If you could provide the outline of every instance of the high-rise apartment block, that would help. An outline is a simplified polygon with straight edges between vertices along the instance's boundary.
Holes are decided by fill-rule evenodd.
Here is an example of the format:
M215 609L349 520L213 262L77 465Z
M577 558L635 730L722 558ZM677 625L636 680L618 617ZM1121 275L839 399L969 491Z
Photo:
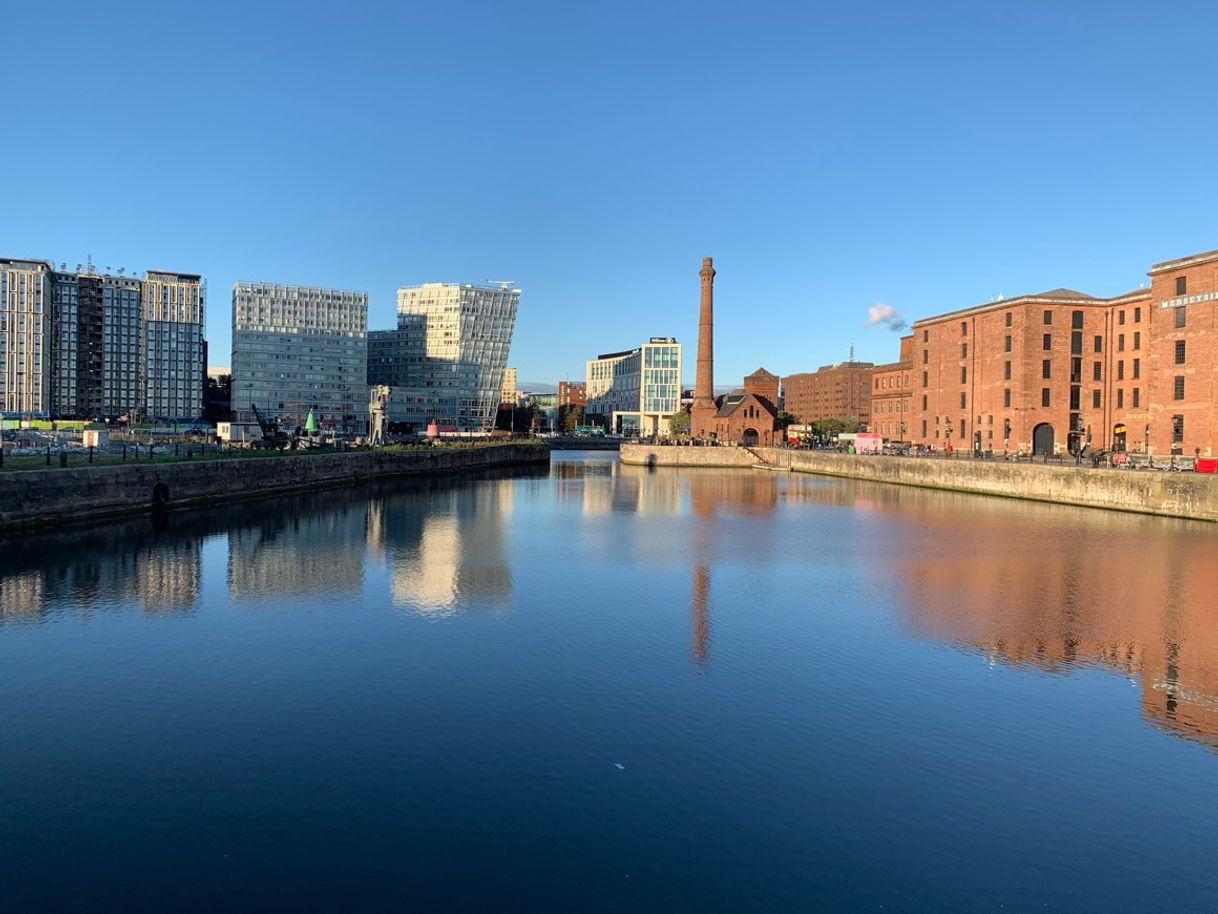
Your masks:
M506 285L484 286L462 284L432 283L398 289L396 329L369 333L367 384L390 386L389 420L422 432L431 421L441 428L463 431L486 431L493 427L504 384L504 376L521 292Z
M505 367L504 378L500 400L505 404L515 404L519 402L520 396L520 392L518 388L518 373L516 368L512 367Z
M0 261L0 403L4 412L25 415L45 415L51 410L52 384L53 283L54 275L52 264L43 261L6 259Z
M348 433L363 432L367 417L367 307L367 293L271 283L237 282L233 290L232 411L236 422L251 422L255 419L251 404L287 428L303 427L311 410L321 426Z
M586 414L600 416L609 421L612 430L622 434L647 436L667 433L669 419L680 407L682 355L682 345L673 337L652 337L647 343L634 349L600 355L586 363Z
M151 271L143 277L97 273L93 268L71 272L48 261L0 259L0 409L15 415L95 418L138 414L159 419L193 420L201 415L205 368L203 353L204 290L200 275Z

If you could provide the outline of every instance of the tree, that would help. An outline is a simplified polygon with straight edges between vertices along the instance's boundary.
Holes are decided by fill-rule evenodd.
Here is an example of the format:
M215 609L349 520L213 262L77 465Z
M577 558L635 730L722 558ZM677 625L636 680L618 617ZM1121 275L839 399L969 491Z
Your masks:
M669 432L672 437L680 438L688 436L690 428L690 413L682 409L672 415L669 421Z
M796 417L784 410L779 410L776 416L776 424L781 428L785 430L796 421Z
M559 424L563 431L568 434L574 434L579 426L583 424L584 416L584 408L575 404L567 404L559 407Z

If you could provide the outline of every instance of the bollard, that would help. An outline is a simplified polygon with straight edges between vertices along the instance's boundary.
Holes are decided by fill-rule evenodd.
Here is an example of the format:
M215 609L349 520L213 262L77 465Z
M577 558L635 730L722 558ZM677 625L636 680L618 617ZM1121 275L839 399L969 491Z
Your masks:
M68 465L68 456L67 452L61 450L59 453L59 464L61 468L66 468Z
M89 464L92 465L94 461L94 446L90 445L88 449L89 453L88 460Z
M49 444L46 451L46 466L50 467L51 463L51 450Z
M127 447L124 442L122 452L122 458L123 462L126 462L127 456Z

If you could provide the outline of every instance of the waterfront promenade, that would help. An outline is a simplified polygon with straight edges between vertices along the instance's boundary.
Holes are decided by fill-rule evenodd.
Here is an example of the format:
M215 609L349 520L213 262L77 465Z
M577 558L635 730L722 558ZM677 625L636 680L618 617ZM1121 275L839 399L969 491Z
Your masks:
M214 459L160 463L149 462L0 473L0 528L50 526L79 520L144 511L151 507L168 508L352 484L368 479L461 472L478 469L544 463L549 461L549 448L540 442L319 453L285 453L257 458Z
M1186 472L1140 471L983 460L958 460L870 455L850 455L824 451L772 448L664 446L631 444L621 446L620 458L623 464L662 467L731 467L798 472L903 485L1209 521L1218 521L1218 476Z

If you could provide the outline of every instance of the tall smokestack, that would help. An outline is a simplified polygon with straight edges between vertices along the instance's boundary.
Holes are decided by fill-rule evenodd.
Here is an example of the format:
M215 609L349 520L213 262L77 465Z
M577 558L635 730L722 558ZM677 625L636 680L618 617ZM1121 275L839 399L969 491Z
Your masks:
M693 402L691 406L691 434L698 438L710 435L714 430L713 418L716 411L714 396L713 361L713 285L715 274L712 257L705 257L700 272L701 292L696 379Z

